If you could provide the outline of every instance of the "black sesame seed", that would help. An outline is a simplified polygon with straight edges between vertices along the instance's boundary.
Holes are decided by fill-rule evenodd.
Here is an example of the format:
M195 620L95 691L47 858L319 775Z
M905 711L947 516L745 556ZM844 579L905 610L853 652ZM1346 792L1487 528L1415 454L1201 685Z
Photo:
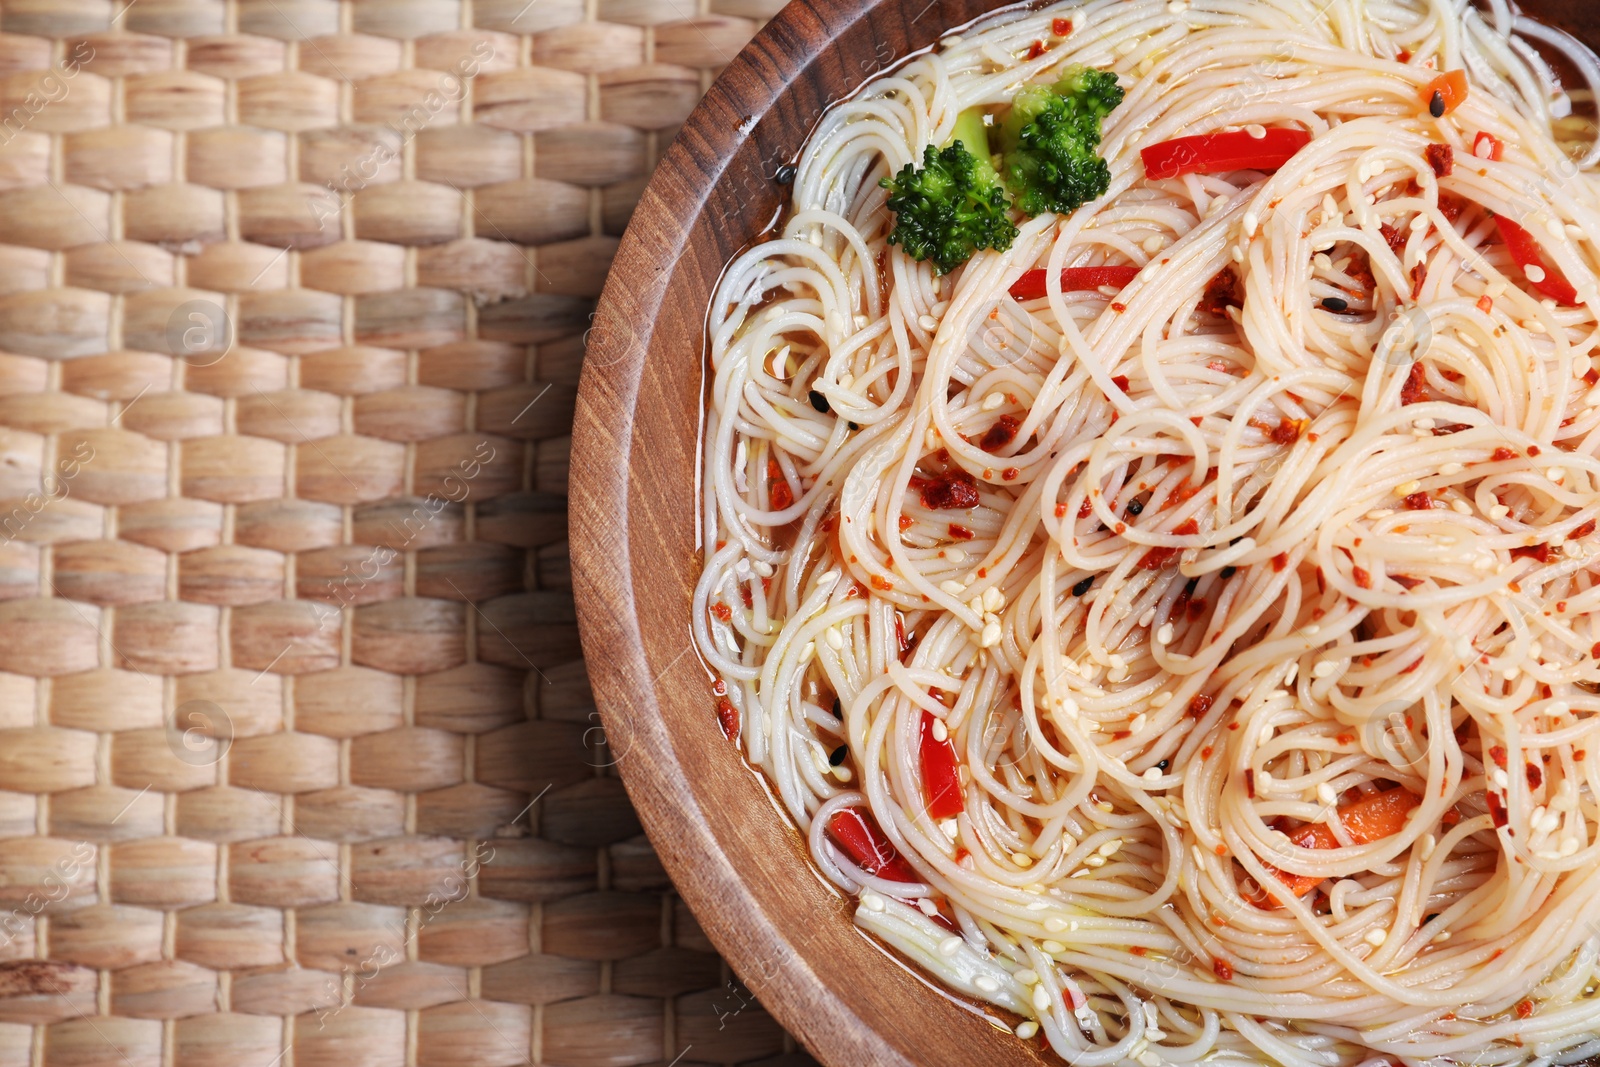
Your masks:
M1083 596L1090 590L1093 580L1092 576L1083 579L1074 585L1072 589L1072 595L1079 597Z
M809 391L809 400L814 409L822 413L828 413L830 410L830 405L826 397L820 391L814 390Z
M1165 772L1170 768L1170 759L1161 759L1156 765L1160 771Z
M832 703L832 713L835 718L842 719L842 707L839 698L835 697Z
M1127 513L1131 516L1137 516L1143 512L1144 504L1141 500L1135 499L1128 504Z
M1423 920L1424 925L1434 920L1438 915L1438 913L1427 913Z
M774 180L782 185L789 185L794 182L797 172L797 168L791 164L785 164L780 166L774 176Z
M1237 573L1237 567L1230 565L1224 567L1220 573L1221 580L1227 580L1231 578Z
M830 753L829 760L830 765L836 767L840 766L844 761L848 754L848 745L842 744L836 748Z
M852 421L846 423L848 427L851 431L858 431L862 428L859 425Z
M1445 102L1441 92L1435 89L1430 99L1429 106L1429 112L1432 117L1436 118L1440 118L1444 115L1445 109Z
M1337 297L1328 297L1321 300L1321 306L1326 310L1333 312L1344 312L1348 310L1348 303L1345 299Z

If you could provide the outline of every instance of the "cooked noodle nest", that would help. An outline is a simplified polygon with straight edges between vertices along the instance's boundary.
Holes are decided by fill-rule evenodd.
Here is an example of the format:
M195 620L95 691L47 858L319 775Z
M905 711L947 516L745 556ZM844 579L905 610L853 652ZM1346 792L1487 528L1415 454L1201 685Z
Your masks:
M737 741L803 831L819 869L857 901L855 920L954 990L1004 1010L1007 1023L1078 1065L1153 1063L1571 1062L1598 1051L1600 688L1597 648L1600 387L1593 362L1600 295L1600 203L1577 85L1562 91L1525 38L1572 43L1506 10L1418 0L1097 0L1001 14L878 78L826 115L801 155L783 224L730 265L712 306L702 509L705 567L694 598L697 643L737 716ZM1117 71L1128 95L1104 125L1111 189L1076 213L1028 218L1008 252L985 251L945 278L892 246L883 179L948 140L961 110L995 106L1074 62ZM1278 171L1147 179L1139 148L1189 134L1258 126L1308 129L1313 140ZM1142 268L1122 290L1059 292L1019 304L1007 292L1024 272L1103 264ZM918 881L869 872L828 831L839 811L867 811ZM956 750L964 811L933 818L919 754L926 714ZM1574 307L1542 297L1502 241L1496 218L1516 219L1578 293ZM1400 788L1411 807L1381 837L1352 832L1354 805ZM1472 90L1458 109L1434 119L1418 95L1441 70L1466 69ZM930 507L954 481L972 484L974 507ZM1505 144L1500 161L1472 154L1480 131ZM1440 176L1426 150L1450 144L1455 165ZM1233 306L1213 303L1231 270Z

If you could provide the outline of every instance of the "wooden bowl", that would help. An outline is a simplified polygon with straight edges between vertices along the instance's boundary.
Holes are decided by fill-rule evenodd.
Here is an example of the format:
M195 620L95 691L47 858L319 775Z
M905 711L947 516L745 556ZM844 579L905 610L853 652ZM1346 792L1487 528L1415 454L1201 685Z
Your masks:
M621 244L590 338L575 420L570 509L574 577L585 656L612 755L665 868L719 950L767 1009L825 1063L839 1067L961 1067L1059 1063L1058 1058L991 1025L980 1012L940 990L852 926L850 905L813 871L802 838L717 725L708 674L691 645L689 606L697 577L698 453L706 308L723 267L773 220L785 189L772 179L779 166L795 157L824 108L946 31L1002 6L992 0L794 0L721 75L663 159ZM1594 41L1600 40L1600 14L1589 0L1530 0L1524 7ZM736 1012L740 1002L729 994L723 1010Z

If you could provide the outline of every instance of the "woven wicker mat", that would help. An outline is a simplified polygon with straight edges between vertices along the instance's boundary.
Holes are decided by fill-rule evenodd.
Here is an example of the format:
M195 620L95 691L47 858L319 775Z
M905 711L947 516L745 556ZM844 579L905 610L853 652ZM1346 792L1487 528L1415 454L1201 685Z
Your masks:
M0 22L0 1067L342 1067L810 1063L731 977L664 877L607 759L581 663L570 593L565 508L569 424L591 303L651 166L712 77L780 3L761 0L5 0Z

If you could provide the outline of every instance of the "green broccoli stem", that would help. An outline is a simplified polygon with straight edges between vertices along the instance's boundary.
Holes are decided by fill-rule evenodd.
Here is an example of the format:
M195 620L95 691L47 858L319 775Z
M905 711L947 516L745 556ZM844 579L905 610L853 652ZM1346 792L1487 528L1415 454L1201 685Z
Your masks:
M952 143L961 143L975 157L984 164L991 164L992 153L989 143L989 131L984 121L986 113L982 107L974 107L964 111L959 115L954 127Z

